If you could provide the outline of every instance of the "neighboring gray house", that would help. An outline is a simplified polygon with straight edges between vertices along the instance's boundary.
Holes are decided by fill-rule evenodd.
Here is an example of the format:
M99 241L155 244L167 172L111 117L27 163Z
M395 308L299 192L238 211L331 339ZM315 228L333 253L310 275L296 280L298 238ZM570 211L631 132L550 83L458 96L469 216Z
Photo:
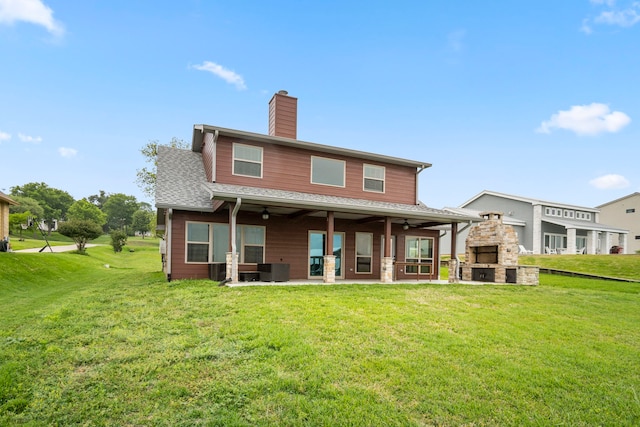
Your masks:
M635 192L626 196L598 206L600 213L600 218L607 223L614 224L618 227L629 229L630 236L625 247L625 253L634 253L640 250L640 192Z
M444 208L446 210L460 214L475 215L483 211L502 211L504 223L513 226L518 234L519 244L535 254L553 253L568 254L586 253L593 254L607 254L613 246L623 247L623 253L626 253L628 230L599 223L599 209L553 202L506 194L485 190L464 203L458 208ZM458 252L462 253L469 228L459 227L457 244ZM447 237L441 239L441 249L446 251Z

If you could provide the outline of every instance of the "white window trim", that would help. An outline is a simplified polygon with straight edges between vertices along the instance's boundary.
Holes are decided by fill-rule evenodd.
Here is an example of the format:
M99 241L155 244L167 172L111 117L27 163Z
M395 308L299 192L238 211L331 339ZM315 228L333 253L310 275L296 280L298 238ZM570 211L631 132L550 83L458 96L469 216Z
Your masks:
M384 194L386 190L386 167L378 165L368 164L363 164L363 191L367 192L371 192L375 193ZM382 169L383 175L383 179L368 177L366 175L366 167L378 168ZM365 185L366 179L378 181L382 181L382 186L383 190L381 191L371 189L367 189Z
M237 248L239 254L239 258L238 262L241 264L256 265L264 262L266 255L266 227L264 226L249 224L236 224L238 229L240 238L239 248ZM252 227L261 228L263 232L263 245L255 244L247 244L244 242L245 238L244 227ZM245 257L245 246L258 247L262 247L262 258L261 262L257 263L250 263L244 261Z
M310 183L316 185L321 185L340 188L346 188L346 161L327 157L317 156L312 155L310 162ZM315 158L329 160L337 162L341 162L343 165L342 171L343 171L342 179L343 185L339 185L323 183L313 181L313 159Z
M207 264L211 263L213 245L212 244L212 234L213 230L212 223L201 221L185 221L185 233L184 256L184 260L185 264L194 264L198 265ZM189 224L205 224L209 226L209 234L207 242L190 242L188 239ZM205 262L188 261L188 245L190 244L208 245L209 248L208 253L208 260Z
M373 273L373 260L374 240L373 233L359 232L355 232L355 273L358 274L369 274L369 275ZM370 235L370 251L371 255L367 256L358 255L358 234L366 235ZM358 272L358 258L369 258L369 264L370 270L367 272Z
M573 219L575 214L575 212L571 210L564 210L564 216L565 218L569 218Z
M263 147L252 145L237 143L232 143L232 174L235 176L241 176L245 177L261 179L263 176L264 165L263 162L264 157L263 154ZM242 146L260 150L260 160L259 162L251 160L236 158L235 155L235 146ZM249 163L254 163L260 165L260 176L249 175L238 173L236 173L235 168L235 162L236 160Z
M214 254L213 237L215 225L229 225L225 223L198 221L185 221L185 251L184 260L185 264L208 264L214 262L212 261ZM246 246L255 246L262 247L262 259L260 263L263 263L266 256L266 226L247 224L236 224L239 231L240 241L238 250L239 258L238 262L241 264L256 265L259 263L250 263L244 262L244 250ZM188 239L188 232L189 224L205 224L209 226L209 234L207 242L190 242ZM190 244L208 245L208 260L205 262L200 262L188 261L188 253L187 246ZM248 244L244 243L244 227L254 227L261 228L263 232L263 245L253 244Z
M432 240L431 244L432 252L436 251L435 250L435 239L432 237L418 236L410 235L406 235L405 238L405 262L410 262L406 259L417 259L420 264L424 264L425 266L430 265L429 270L431 271L428 273L424 273L420 271L420 274L433 274L435 269L434 264L434 260L433 256L430 258L421 258L419 252L417 258L408 258L407 244L409 239L428 240ZM417 275L417 272L407 272L405 267L404 273L408 275ZM430 260L431 264L424 262ZM418 268L421 270L422 265Z
M563 215L563 210L559 208L551 207L545 207L545 215L547 216L558 217L562 217Z

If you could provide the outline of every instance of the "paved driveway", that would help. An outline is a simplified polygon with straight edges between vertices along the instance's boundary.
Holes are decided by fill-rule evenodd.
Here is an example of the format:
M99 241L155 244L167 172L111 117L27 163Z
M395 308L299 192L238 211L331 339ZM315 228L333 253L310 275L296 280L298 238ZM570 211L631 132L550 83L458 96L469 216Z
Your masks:
M68 245L50 246L51 250L47 247L41 252L46 252L50 253L51 251L55 252L64 252L77 250L77 246L74 244ZM12 252L21 253L34 253L40 252L41 248L33 248L14 251ZM85 245L85 248L94 247L99 245L96 244L89 244L91 243Z

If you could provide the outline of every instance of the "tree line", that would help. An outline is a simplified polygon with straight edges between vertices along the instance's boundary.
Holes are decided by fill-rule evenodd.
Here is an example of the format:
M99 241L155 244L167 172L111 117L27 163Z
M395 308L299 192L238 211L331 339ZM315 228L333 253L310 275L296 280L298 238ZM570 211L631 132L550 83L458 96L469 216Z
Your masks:
M121 238L139 232L143 236L155 228L156 216L150 204L143 202L138 202L135 196L118 193L107 193L101 189L98 194L76 200L66 191L51 187L43 182L33 182L10 188L10 197L19 204L10 206L9 224L11 231L15 234L21 233L24 228L31 228L35 234L40 224L44 224L45 231L50 235L56 224L60 233L74 239L80 251L84 251L84 245L87 241L98 237L102 234L117 232Z

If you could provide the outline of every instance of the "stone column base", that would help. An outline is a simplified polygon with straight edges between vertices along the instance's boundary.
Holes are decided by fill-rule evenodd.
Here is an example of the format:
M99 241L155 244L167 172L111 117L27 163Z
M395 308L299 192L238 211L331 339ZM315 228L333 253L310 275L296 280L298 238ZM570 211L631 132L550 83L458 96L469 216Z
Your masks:
M325 255L324 258L323 281L325 283L335 283L335 255Z
M394 270L393 259L392 257L383 257L381 261L381 273L380 277L382 283L393 283L393 274Z
M449 276L448 281L448 283L459 283L458 273L459 269L459 264L457 260L452 258L449 262L448 269Z
M226 252L226 278L231 279L231 283L238 283L238 253Z

